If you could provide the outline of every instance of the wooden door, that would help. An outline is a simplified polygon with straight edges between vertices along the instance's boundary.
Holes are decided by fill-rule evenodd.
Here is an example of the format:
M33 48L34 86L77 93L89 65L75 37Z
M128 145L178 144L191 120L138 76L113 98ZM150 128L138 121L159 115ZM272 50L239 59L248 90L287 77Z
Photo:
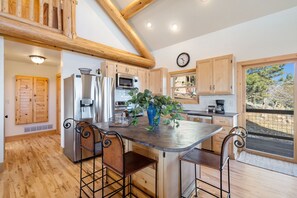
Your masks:
M233 86L232 88L233 80L233 66L232 55L228 55L226 56L225 56L214 58L213 63L213 92L216 94L232 94L233 92Z
M213 92L213 80L212 73L213 63L212 59L207 59L205 60L197 61L196 64L196 73L197 91L198 95L203 95L212 94Z
M32 116L33 110L32 106L33 84L33 77L27 76L16 76L16 98L15 109L15 121L16 125L32 123Z
M150 82L149 86L150 90L155 95L162 95L162 71L159 69L154 69L156 70L151 70L150 73L150 79L149 77Z
M56 79L56 120L57 118L56 123L56 129L57 133L61 134L61 74L57 74Z
M116 68L117 66L115 62L106 61L102 63L101 66L101 71L103 75L103 76L110 77L115 79L116 73Z
M36 77L34 77L34 89L33 108L33 121L34 123L41 122L47 122L48 120L48 78Z
M145 89L148 89L148 70L144 69L138 69L138 74L139 86L139 90L140 92L144 92Z

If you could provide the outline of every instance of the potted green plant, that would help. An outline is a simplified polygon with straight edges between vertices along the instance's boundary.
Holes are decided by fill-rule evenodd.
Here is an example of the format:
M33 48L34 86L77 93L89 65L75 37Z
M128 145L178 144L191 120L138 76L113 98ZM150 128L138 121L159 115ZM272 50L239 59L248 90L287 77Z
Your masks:
M143 93L138 91L137 89L134 89L129 92L131 99L126 103L134 105L134 107L131 112L132 116L132 123L134 126L138 124L138 118L135 116L144 110L147 110L149 123L151 125L146 129L152 130L159 125L160 117L167 117L163 122L163 124L167 124L173 123L176 127L180 126L178 120L184 120L180 113L184 112L183 111L182 106L179 102L175 101L169 96L157 95L154 96L151 91L146 89Z

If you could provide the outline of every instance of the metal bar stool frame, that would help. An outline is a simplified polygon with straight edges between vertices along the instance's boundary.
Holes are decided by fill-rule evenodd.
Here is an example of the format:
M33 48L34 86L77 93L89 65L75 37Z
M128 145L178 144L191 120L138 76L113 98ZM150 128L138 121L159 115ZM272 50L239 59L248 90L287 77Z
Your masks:
M224 139L221 148L221 155L219 155L206 151L201 150L197 148L195 148L180 157L179 164L180 162L180 197L183 198L182 193L182 161L186 161L194 164L195 174L195 187L193 191L195 190L195 197L198 197L197 190L198 189L203 191L213 196L218 198L222 198L223 196L223 192L227 193L228 197L229 198L231 197L230 180L230 165L229 160L230 160L228 152L228 146L233 137L238 137L239 139L234 140L234 145L238 148L243 148L245 145L245 139L248 133L246 129L242 127L238 126L236 126L231 129L229 133ZM187 156L190 152L197 153L203 152L204 154L208 152L208 155L217 156L218 159L219 157L219 162L220 180L220 187L218 187L203 180L199 178L197 178L196 165L206 165L197 163L193 160L189 159ZM211 192L208 191L197 186L197 181L199 181L220 190L220 197L219 197ZM223 172L224 168L227 164L228 178L228 190L224 190L223 188L223 184L222 180L223 176Z

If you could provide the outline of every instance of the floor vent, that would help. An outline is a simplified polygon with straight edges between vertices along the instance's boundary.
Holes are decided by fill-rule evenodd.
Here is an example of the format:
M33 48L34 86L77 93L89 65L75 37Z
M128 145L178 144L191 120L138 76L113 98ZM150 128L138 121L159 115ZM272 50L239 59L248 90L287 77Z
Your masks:
M47 124L49 125L41 125L26 127L24 127L24 132L30 132L39 131L53 129L53 125L51 124Z

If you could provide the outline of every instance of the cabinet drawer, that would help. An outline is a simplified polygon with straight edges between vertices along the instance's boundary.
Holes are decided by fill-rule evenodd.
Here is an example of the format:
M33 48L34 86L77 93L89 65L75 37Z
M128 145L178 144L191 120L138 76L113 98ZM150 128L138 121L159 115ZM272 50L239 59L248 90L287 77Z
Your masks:
M233 126L233 119L228 117L213 116L213 124L224 126L231 126L229 127Z

